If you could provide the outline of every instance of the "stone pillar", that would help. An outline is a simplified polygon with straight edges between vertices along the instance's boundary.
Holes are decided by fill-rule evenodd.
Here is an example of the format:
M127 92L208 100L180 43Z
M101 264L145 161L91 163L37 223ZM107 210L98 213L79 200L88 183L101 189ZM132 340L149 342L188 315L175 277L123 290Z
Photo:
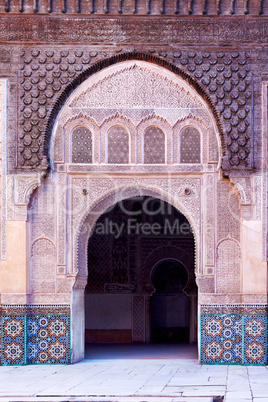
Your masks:
M149 294L147 297L146 295L144 299L145 301L145 341L146 343L150 343L151 341L151 297Z
M189 335L189 342L191 343L195 343L197 340L197 296L195 295L191 295L189 296L190 302L190 316Z
M78 286L73 289L72 295L71 318L71 362L74 363L83 360L85 355L85 312L84 295L84 291L85 285L83 286Z

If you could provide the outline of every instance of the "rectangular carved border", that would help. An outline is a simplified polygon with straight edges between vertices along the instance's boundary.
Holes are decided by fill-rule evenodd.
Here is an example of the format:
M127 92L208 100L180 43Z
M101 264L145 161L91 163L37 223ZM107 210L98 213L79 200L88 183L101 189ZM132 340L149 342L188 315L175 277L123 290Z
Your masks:
M188 16L172 18L161 16L161 18L143 17L110 17L100 18L96 16L71 17L59 16L11 16L6 15L0 17L0 42L39 42L80 43L171 43L207 43L211 44L242 43L268 43L268 28L267 17L225 16L213 18L209 17Z

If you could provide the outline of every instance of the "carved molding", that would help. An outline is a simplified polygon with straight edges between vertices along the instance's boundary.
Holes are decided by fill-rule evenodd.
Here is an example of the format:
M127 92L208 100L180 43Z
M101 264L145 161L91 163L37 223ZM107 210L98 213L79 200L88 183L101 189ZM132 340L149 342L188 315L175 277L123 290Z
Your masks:
M40 176L32 177L34 176L14 176L14 201L15 205L28 205L31 195L35 189L39 187L41 184L41 180Z
M213 18L204 16L186 17L165 17L154 19L150 17L137 18L129 16L128 18L112 17L104 18L80 16L64 17L63 15L57 16L29 16L1 15L0 20L0 41L16 42L29 41L36 43L82 43L86 44L91 43L154 43L210 44L257 43L268 43L267 16L253 16L249 18L245 16L225 16Z
M252 180L254 180L254 178L248 177L244 178L234 177L230 177L230 181L236 189L238 191L240 198L240 204L243 205L248 205L255 204L255 195L254 186Z
M1 212L0 210L1 218L1 260L7 260L7 227L6 223L7 219L7 164L7 124L8 126L7 117L7 80L0 80L0 119L1 129L0 133L1 157L0 165L1 171Z
M267 9L261 0L250 0L237 2L233 1L221 2L220 0L209 2L202 0L190 1L192 0L186 0L180 3L175 2L165 3L161 0L157 0L153 2L147 0L143 0L139 2L128 1L121 3L96 0L95 2L87 0L72 0L57 2L38 1L26 2L19 0L12 2L8 0L3 0L0 5L0 12L6 15L11 15L14 13L19 13L29 15L33 18L37 13L51 15L56 15L60 13L75 15L100 14L104 16L111 15L126 15L130 16L134 14L139 15L166 15L201 16L205 19L205 15L216 16L216 15L231 16L234 20L237 16L250 15L261 15L267 13Z

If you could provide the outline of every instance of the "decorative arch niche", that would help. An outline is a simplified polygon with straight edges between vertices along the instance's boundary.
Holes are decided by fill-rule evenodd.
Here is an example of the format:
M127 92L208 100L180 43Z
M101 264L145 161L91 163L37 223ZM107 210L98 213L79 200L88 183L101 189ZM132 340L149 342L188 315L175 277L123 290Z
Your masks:
M65 88L58 101L54 106L48 120L45 132L44 147L44 155L49 158L51 145L51 138L53 138L53 130L55 125L55 121L59 119L59 113L62 107L68 100L73 91L78 89L86 83L89 79L93 79L102 72L115 66L117 67L122 63L130 63L133 61L136 63L143 63L148 66L158 68L159 71L163 71L165 76L168 75L178 78L186 84L188 88L192 88L197 95L202 99L203 99L207 106L212 119L214 120L216 125L215 129L219 134L219 148L222 148L222 155L225 155L225 140L219 116L213 103L207 94L193 78L184 71L172 64L164 60L154 56L146 54L132 52L130 53L122 54L99 62L90 67L73 80L73 82Z
M98 129L92 130L93 143L96 150L100 149L100 158L94 158L95 163L107 163L110 158L108 152L107 140L108 132L113 124L124 127L129 135L129 148L130 158L121 158L124 164L135 163L148 165L163 164L179 163L179 146L176 144L179 126L181 131L191 120L191 125L200 131L200 148L203 154L199 161L206 163L217 163L219 168L224 150L218 126L210 107L191 84L184 80L178 75L162 67L139 60L131 60L122 62L103 69L81 83L67 100L59 114L53 131L50 155L60 154L64 155L64 150L59 150L60 145L65 148L63 137L68 141L68 127L75 118L77 124L83 125L85 117L96 124ZM162 149L159 151L165 155L158 155L155 144L149 145L149 150L145 150L147 142L148 132L155 127L157 131L162 130L164 136ZM99 129L101 133L101 138L97 137ZM124 145L119 142L118 150ZM152 155L147 155L150 150ZM64 162L69 162L65 157ZM57 147L57 152L53 151Z

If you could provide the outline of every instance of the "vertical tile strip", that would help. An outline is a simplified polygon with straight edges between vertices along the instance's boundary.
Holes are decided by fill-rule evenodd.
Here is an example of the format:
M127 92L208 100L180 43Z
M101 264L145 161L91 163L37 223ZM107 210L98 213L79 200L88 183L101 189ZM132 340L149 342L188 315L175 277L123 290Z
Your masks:
M2 365L3 348L2 345L3 347L3 337L2 333L3 335L2 324L2 313L0 316L0 365Z
M241 320L241 325L242 341L242 365L246 364L245 363L245 354L244 339L244 315L242 315Z
M27 317L28 316L24 315L24 364L27 364Z

